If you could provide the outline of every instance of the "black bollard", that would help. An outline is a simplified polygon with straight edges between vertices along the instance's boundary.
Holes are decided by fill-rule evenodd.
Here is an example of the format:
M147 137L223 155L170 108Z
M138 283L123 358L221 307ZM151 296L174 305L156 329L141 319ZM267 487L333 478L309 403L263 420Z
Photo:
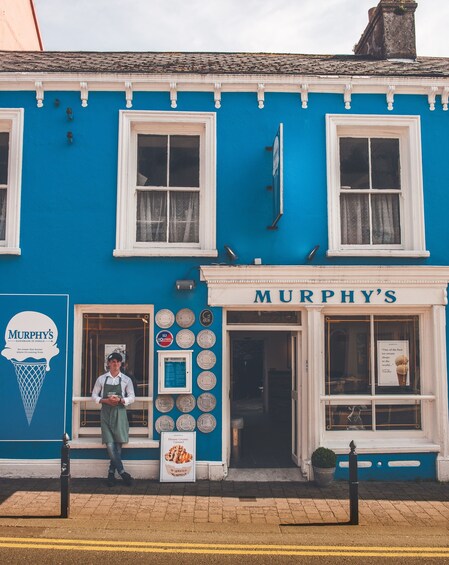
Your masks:
M61 518L68 518L70 513L70 477L71 479L70 470L70 453L69 436L65 432L62 439L63 443L61 450L61 473L60 477L61 487Z
M358 485L358 473L357 460L356 445L353 440L350 442L349 465L349 486L350 508L350 516L349 525L359 525L359 513L358 508L359 504Z

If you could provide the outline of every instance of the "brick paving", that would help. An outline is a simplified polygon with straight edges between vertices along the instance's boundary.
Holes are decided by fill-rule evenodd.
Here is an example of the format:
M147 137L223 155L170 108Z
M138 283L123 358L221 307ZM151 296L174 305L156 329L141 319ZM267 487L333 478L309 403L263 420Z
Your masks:
M214 524L266 524L270 525L344 523L349 520L348 484L343 482L337 482L322 490L311 483L283 483L279 482L257 483L224 481L220 482L200 481L196 483L172 484L140 480L131 487L118 485L109 489L101 479L74 479L71 483L71 519L99 520L103 523L126 522L129 527L153 523ZM360 483L359 519L361 525L401 525L449 527L449 483L426 482L382 483ZM2 479L0 481L0 519L32 517L50 518L59 516L60 504L59 481L54 479Z

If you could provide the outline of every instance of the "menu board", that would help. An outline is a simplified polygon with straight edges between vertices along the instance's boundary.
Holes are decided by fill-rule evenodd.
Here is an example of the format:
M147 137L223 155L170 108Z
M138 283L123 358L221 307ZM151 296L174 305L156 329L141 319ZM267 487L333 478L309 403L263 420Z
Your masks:
M192 350L171 350L169 351L158 351L158 394L180 394L192 392Z
M408 340L377 340L378 382L378 386L408 386L410 383L409 360L409 344Z

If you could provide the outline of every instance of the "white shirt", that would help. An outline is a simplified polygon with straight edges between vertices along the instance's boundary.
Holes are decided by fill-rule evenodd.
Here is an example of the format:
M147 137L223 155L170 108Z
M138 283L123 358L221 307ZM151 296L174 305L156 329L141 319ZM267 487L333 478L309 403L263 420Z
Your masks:
M114 378L109 371L108 372L98 377L97 379L92 392L92 398L98 405L103 397L103 390L106 383L110 385L116 385L120 383L120 377L121 381L122 396L124 400L124 405L127 406L131 404L135 401L135 396L133 384L131 378L121 373L120 373Z

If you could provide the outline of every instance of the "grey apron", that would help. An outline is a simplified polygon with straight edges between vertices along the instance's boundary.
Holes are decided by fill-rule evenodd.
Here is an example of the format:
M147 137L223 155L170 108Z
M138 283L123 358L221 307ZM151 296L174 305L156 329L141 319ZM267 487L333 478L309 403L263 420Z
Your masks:
M102 404L101 411L101 419L102 441L104 443L109 443L113 442L120 443L127 443L129 439L128 433L129 431L129 424L126 409L124 405L120 403L116 406L111 406L106 404ZM120 376L118 385L112 385L105 383L103 389L103 398L107 398L113 394L122 397L121 380Z

